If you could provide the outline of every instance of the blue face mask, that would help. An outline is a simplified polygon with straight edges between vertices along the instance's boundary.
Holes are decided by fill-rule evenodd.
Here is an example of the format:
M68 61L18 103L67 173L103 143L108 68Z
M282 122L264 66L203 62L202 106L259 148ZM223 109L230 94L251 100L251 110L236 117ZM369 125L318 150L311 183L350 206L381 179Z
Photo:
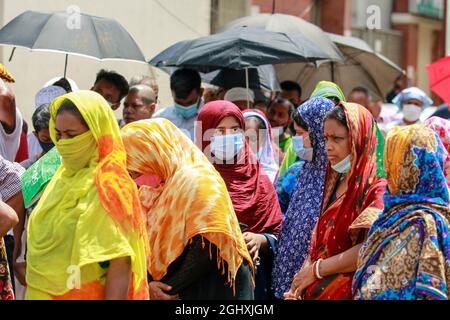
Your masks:
M178 103L174 103L174 106L177 113L185 119L189 119L195 117L198 113L203 103L204 102L200 99L198 102L189 106L182 106Z
M343 174L344 174L350 171L351 167L350 156L349 154L347 157L340 162L334 165L332 165L332 169L337 172Z
M45 153L46 153L52 149L55 145L52 143L44 143L38 140L40 145L44 152Z
M218 160L223 161L227 161L232 159L239 154L242 149L244 145L244 138L242 133L233 134L220 136L213 136L211 140L211 151Z
M293 146L294 150L299 158L306 161L311 162L313 158L313 148L305 148L304 145L304 141L303 136L294 136L292 139Z

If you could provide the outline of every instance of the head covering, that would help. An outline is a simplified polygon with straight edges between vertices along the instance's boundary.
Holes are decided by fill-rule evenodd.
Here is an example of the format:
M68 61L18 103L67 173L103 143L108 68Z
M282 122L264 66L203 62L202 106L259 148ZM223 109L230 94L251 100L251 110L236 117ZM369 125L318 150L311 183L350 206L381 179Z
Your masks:
M70 78L66 78L69 83L72 90L72 92L80 91L79 90L79 88L77 84L74 80ZM52 85L62 79L62 77L55 77L47 81L43 87L47 87Z
M272 277L274 291L277 298L282 299L284 293L288 291L295 273L299 271L305 259L308 255L312 231L320 214L320 210L327 166L328 162L325 146L325 140L323 126L323 122L327 113L334 107L333 101L323 98L312 98L305 103L299 106L298 111L303 119L309 127L308 131L313 149L313 161L304 163L297 180L297 186L294 192L284 219L278 245L278 251L275 259Z
M232 102L237 101L248 101L253 103L255 98L255 96L252 90L240 87L236 87L227 91L224 97L224 100Z
M39 91L38 92L35 97L35 107L37 108L42 105L45 104L49 104L53 101L58 97L63 95L67 93L62 87L56 86L48 86L50 87L45 87L43 88Z
M422 102L423 104L423 108L429 107L433 104L433 100L430 98L428 96L425 92L420 89L416 87L412 87L405 89L398 94L393 100L393 103L397 105L400 110L402 107L403 102L407 100L416 99Z
M322 212L312 237L310 255L312 261L332 257L348 250L364 240L365 232L371 226L383 209L383 196L386 184L385 179L380 179L377 173L376 150L377 142L375 121L371 113L366 109L358 104L341 102L339 107L344 109L349 135L351 170L350 169L346 192L335 201L330 204L330 200L335 191L340 175L329 167L327 174L322 206ZM351 286L354 273L343 273L327 277L322 280L318 280L308 287L304 295L304 299L329 299L336 300L352 298Z
M448 188L444 176L444 160L446 152L437 134L427 127L420 125L411 125L392 129L387 138L385 158L388 186L385 196L385 207L383 212L371 228L368 238L361 250L353 287L356 299L412 299L449 299L450 278L448 269L450 264L450 242L449 225L450 217ZM382 273L375 269L382 267Z
M180 256L190 240L197 235L200 235L216 246L220 252L218 268L226 261L228 268L228 281L233 285L238 270L244 259L252 263L228 194L224 181L201 151L174 125L166 119L155 119L130 123L121 130L128 154L127 163L129 170L144 175L157 175L162 183L156 186L141 186L139 193L147 218L147 227L150 249L148 270L153 279L160 280L166 275L169 265Z
M3 64L0 63L0 79L4 80L6 82L10 83L14 83L15 81L14 79Z
M148 299L148 289L146 267L147 247L148 241L137 189L126 168L126 154L120 135L118 125L113 113L101 95L91 91L79 91L57 98L51 105L50 135L62 157L62 164L46 189L30 218L28 231L27 272L27 299L34 299L46 294L55 299L103 299L105 288L105 271L100 267L100 263L127 256L131 257L131 278L129 299ZM89 128L88 132L71 139L58 140L55 128L56 115L61 105L66 99L72 102L78 109ZM71 289L67 287L68 271L75 266L81 268L81 289Z
M265 129L266 135L265 139L265 143L261 150L257 156L258 160L269 177L271 182L274 182L275 179L279 170L279 167L277 163L275 154L274 149L274 144L272 138L272 130L270 124L265 116L261 111L254 109L250 110L244 110L243 113L245 119L251 118L253 117L258 119L263 122Z
M446 151L446 155L444 161L444 174L446 178L447 184L450 189L450 121L439 117L432 117L425 121L425 125L439 135L440 138Z
M246 140L244 146L239 156L239 160L232 164L214 164L214 166L221 175L225 182L233 204L239 222L246 224L249 228L245 231L256 233L266 233L278 235L281 224L281 212L274 187L267 175L263 172L260 164L256 159ZM204 106L198 116L198 120L202 128L202 132L196 134L197 140L197 145L200 145L203 151L210 145L210 136L207 136L206 132L217 127L224 118L231 116L236 118L239 123L241 128L245 129L245 123L243 115L237 106L230 102L226 101L215 101L209 103Z
M320 81L316 86L316 87L312 94L311 93L311 98L321 97L324 98L336 97L337 98L341 101L345 102L346 100L345 95L341 89L338 85L332 82L326 81Z

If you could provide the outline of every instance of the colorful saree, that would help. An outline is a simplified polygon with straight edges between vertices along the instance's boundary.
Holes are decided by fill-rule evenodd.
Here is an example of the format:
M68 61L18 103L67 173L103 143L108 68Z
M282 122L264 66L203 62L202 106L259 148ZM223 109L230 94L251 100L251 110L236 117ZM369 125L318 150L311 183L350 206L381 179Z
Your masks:
M0 241L0 300L14 300L14 296L12 284L9 269L7 257L5 244L3 239L1 236Z
M450 121L444 119L439 117L432 117L425 121L425 125L431 129L438 134L440 138L447 153L444 160L444 173L446 180L447 184L450 189Z
M113 113L103 97L93 91L79 91L57 98L51 105L50 135L62 157L62 164L53 177L31 215L28 226L27 253L27 290L26 299L36 300L45 299L104 299L107 270L109 261L122 257L131 257L131 274L128 299L148 299L148 288L146 266L148 244L143 217L136 186L126 168L126 153L121 139L118 125ZM77 107L89 128L87 132L71 139L57 140L55 122L58 109L67 98Z
M288 291L295 273L301 269L302 265L308 254L312 232L320 214L320 208L323 192L328 161L325 146L325 140L323 126L323 121L327 113L332 109L334 105L330 100L323 98L314 98L299 106L298 110L309 128L309 135L314 152L313 161L304 163L297 179L297 184L282 223L282 229L279 238L278 250L275 258L272 284L275 295L278 299L282 299L284 293Z
M311 261L316 261L320 258L324 259L329 258L344 252L356 245L363 242L367 231L383 209L383 195L385 191L386 181L380 178L377 173L376 150L377 142L375 121L369 111L359 105L350 103L341 103L346 115L349 134L351 168L347 191L328 206L337 184L340 175L329 167L327 175L322 207L322 212L312 238L310 254ZM325 299L329 300L352 299L351 285L353 278L353 273L331 275L317 281L307 288L304 295L304 299Z
M368 238L361 250L353 286L355 299L398 300L412 300L421 299L446 300L450 298L450 224L449 193L443 171L446 152L437 134L423 125L413 125L394 129L388 134L386 146L385 162L387 171L388 189L385 196L385 210L371 228Z
M148 271L154 280L161 280L168 271L169 265L180 256L187 245L195 236L200 235L216 246L218 251L217 267L225 272L224 263L227 264L229 286L234 286L237 272L245 258L252 267L253 264L249 254L224 181L203 153L174 125L166 119L154 119L130 123L122 129L122 137L127 150L127 165L129 170L144 176L155 176L160 183L151 185L142 185L139 190L140 199L146 214L146 222L150 249Z

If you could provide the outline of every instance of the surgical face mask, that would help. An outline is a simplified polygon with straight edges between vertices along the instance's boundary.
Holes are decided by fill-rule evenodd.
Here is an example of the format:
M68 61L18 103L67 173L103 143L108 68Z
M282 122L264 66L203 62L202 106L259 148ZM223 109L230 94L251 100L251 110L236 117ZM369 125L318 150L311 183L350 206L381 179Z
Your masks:
M407 104L403 106L403 111L404 119L410 122L415 122L419 120L422 112L422 108L416 105L411 104Z
M332 165L332 169L337 172L343 174L344 174L350 171L351 168L350 155L349 155L340 162L334 165Z
M52 143L44 143L39 140L38 140L40 145L44 152L45 153L46 153L52 149L55 145Z
M233 159L237 155L238 155L244 146L244 137L242 133L233 134L220 136L213 136L211 140L211 151L217 159L223 161L227 161Z
M200 99L198 102L189 106L184 107L177 103L174 103L174 106L177 113L185 119L189 119L197 115L203 103L204 102Z
M303 136L294 136L292 139L293 147L296 153L299 158L306 161L311 162L313 158L313 148L305 148L304 145L304 140Z
M276 138L281 136L285 131L285 127L281 126L277 127L273 127L272 130L272 138Z

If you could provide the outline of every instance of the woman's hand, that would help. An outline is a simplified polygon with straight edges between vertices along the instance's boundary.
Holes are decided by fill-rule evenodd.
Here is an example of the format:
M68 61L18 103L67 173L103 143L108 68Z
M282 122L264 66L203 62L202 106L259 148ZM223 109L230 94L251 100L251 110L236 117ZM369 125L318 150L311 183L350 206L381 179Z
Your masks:
M314 272L314 268L315 264L310 264L306 265L295 275L291 285L290 294L295 296L296 299L300 298L303 294L304 290L307 288L316 281L315 273Z
M149 287L150 299L153 300L179 300L179 296L177 295L172 295L172 296L165 293L164 291L169 291L173 288L172 287L168 285L161 282L155 281L153 281L149 283Z
M264 235L247 232L246 231L243 235L247 246L247 248L253 261L255 261L259 255L259 252L263 243L267 242L267 240Z

